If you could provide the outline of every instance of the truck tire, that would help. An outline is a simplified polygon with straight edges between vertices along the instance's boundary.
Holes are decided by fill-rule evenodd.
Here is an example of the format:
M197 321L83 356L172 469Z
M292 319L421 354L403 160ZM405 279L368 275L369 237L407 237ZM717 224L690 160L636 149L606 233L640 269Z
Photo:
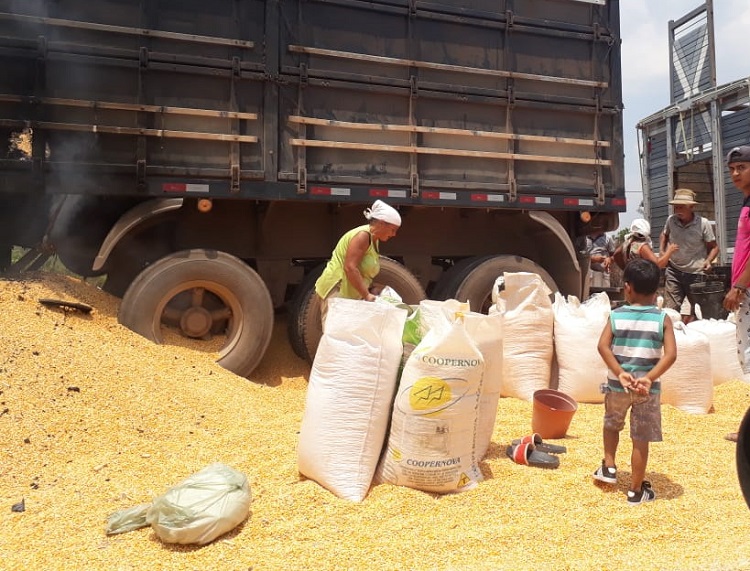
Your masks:
M321 300L314 289L315 279L309 289L301 292L301 298L296 315L290 315L290 319L296 323L297 332L304 344L305 350L304 358L312 364L322 333L322 327L320 311ZM380 271L372 285L376 288L390 286L401 295L403 302L414 306L427 297L424 289L414 275L405 267L399 263L389 258L381 256L380 261Z
M750 509L750 409L748 409L745 414L738 430L738 440L736 446L736 459L737 471L739 483L746 503Z
M469 258L461 261L445 274L436 287L435 299L456 299L460 301L469 301L471 311L487 313L492 303L491 296L493 287L496 279L505 272L528 272L538 274L553 292L558 290L553 278L541 266L526 258L510 255L497 255Z
M303 279L296 289L294 294L290 300L288 307L287 318L287 333L290 344L295 354L302 359L309 360L307 348L305 344L305 337L304 333L305 323L301 322L300 315L303 314L302 310L303 304L309 303L311 299L310 292L314 290L315 283L321 274L326 264L324 263L313 268Z
M121 303L118 316L119 322L135 332L156 343L163 343L163 327L173 326L184 336L199 339L207 339L213 334L226 335L226 341L219 351L218 364L240 376L248 377L261 361L271 339L274 318L271 297L263 281L255 271L237 258L226 253L210 250L194 249L177 252L160 259L141 272L127 289Z

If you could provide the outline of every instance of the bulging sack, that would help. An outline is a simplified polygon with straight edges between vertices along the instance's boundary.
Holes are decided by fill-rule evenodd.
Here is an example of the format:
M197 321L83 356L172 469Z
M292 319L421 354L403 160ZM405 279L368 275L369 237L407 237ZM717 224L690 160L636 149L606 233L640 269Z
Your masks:
M407 311L393 305L337 298L332 298L330 303L326 326L311 370L298 446L298 467L301 474L315 481L339 497L354 501L362 501L367 494L384 445L403 350L402 337Z
M704 333L709 338L711 361L711 373L714 386L733 380L743 379L743 372L737 357L736 334L736 324L727 320L707 319L700 319L687 324L688 329Z
M463 491L474 487L482 478L477 462L475 443L484 361L482 354L467 334L463 322L459 320L446 330L439 327L430 330L411 354L403 371L394 404L386 452L378 468L378 480L431 492L444 493Z
M551 292L544 282L537 274L522 272L504 274L505 291L500 292L496 305L499 309L504 307L503 373L501 387L501 395L531 401L536 390L548 388L551 375L553 355L553 328L554 318L550 296Z
M610 299L604 292L593 295L582 304L575 296L568 296L567 300L557 291L553 305L554 315L554 343L559 371L558 390L564 392L578 402L591 403L601 403L605 399L599 388L607 376L607 368L598 351L598 342L610 313Z
M675 362L661 377L662 394L661 399L662 404L669 404L685 412L693 414L704 414L708 413L713 403L713 384L711 372L711 360L709 340L705 334L694 329L687 327L679 320L674 324L677 352L677 358Z

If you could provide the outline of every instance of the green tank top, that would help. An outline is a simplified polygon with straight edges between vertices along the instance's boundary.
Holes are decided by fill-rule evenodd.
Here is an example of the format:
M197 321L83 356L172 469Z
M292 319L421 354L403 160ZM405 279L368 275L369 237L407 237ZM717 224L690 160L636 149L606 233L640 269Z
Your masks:
M340 284L340 296L349 299L361 299L360 294L345 276L344 265L347 250L354 236L363 231L370 235L370 244L358 267L365 283L368 288L380 269L378 246L378 242L372 238L369 223L346 232L339 240L323 272L316 282L315 287L316 292L321 298L325 298L336 285Z

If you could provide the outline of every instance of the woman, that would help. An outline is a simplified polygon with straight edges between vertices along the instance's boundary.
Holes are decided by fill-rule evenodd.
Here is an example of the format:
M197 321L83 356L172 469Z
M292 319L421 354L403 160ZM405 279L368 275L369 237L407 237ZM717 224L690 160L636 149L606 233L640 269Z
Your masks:
M369 223L350 230L340 238L327 265L315 285L316 294L322 299L321 314L324 322L327 311L328 300L333 297L374 301L376 296L369 291L371 283L380 270L379 243L384 242L395 236L401 225L401 218L397 210L380 200L376 200L371 207L363 212Z
M677 245L670 242L665 251L658 258L651 248L650 227L649 222L644 219L636 219L631 223L629 235L627 234L623 243L616 250L613 257L619 266L624 269L625 265L633 259L642 258L656 263L660 269L665 268L672 254L679 249Z

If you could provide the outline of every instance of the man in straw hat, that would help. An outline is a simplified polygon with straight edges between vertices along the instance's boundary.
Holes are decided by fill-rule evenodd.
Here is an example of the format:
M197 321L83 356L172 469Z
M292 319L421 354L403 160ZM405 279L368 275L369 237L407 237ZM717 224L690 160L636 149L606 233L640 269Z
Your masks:
M738 350L738 355L745 379L750 381L750 333L748 329L750 322L750 301L748 297L748 287L750 283L750 146L740 146L730 150L727 156L727 166L735 187L743 193L744 199L739 216L732 263L732 287L725 297L723 304L728 311L736 311L736 335ZM725 439L736 442L738 438L738 432L726 434Z
M665 307L679 311L686 295L690 305L690 314L682 319L687 322L693 319L695 300L690 290L691 285L703 280L703 274L711 269L711 265L719 251L714 232L708 220L694 212L694 206L697 204L694 191L684 188L675 190L673 199L668 203L674 206L674 213L668 217L660 237L660 252L666 252L670 243L676 244L679 248L672 253L665 271Z

